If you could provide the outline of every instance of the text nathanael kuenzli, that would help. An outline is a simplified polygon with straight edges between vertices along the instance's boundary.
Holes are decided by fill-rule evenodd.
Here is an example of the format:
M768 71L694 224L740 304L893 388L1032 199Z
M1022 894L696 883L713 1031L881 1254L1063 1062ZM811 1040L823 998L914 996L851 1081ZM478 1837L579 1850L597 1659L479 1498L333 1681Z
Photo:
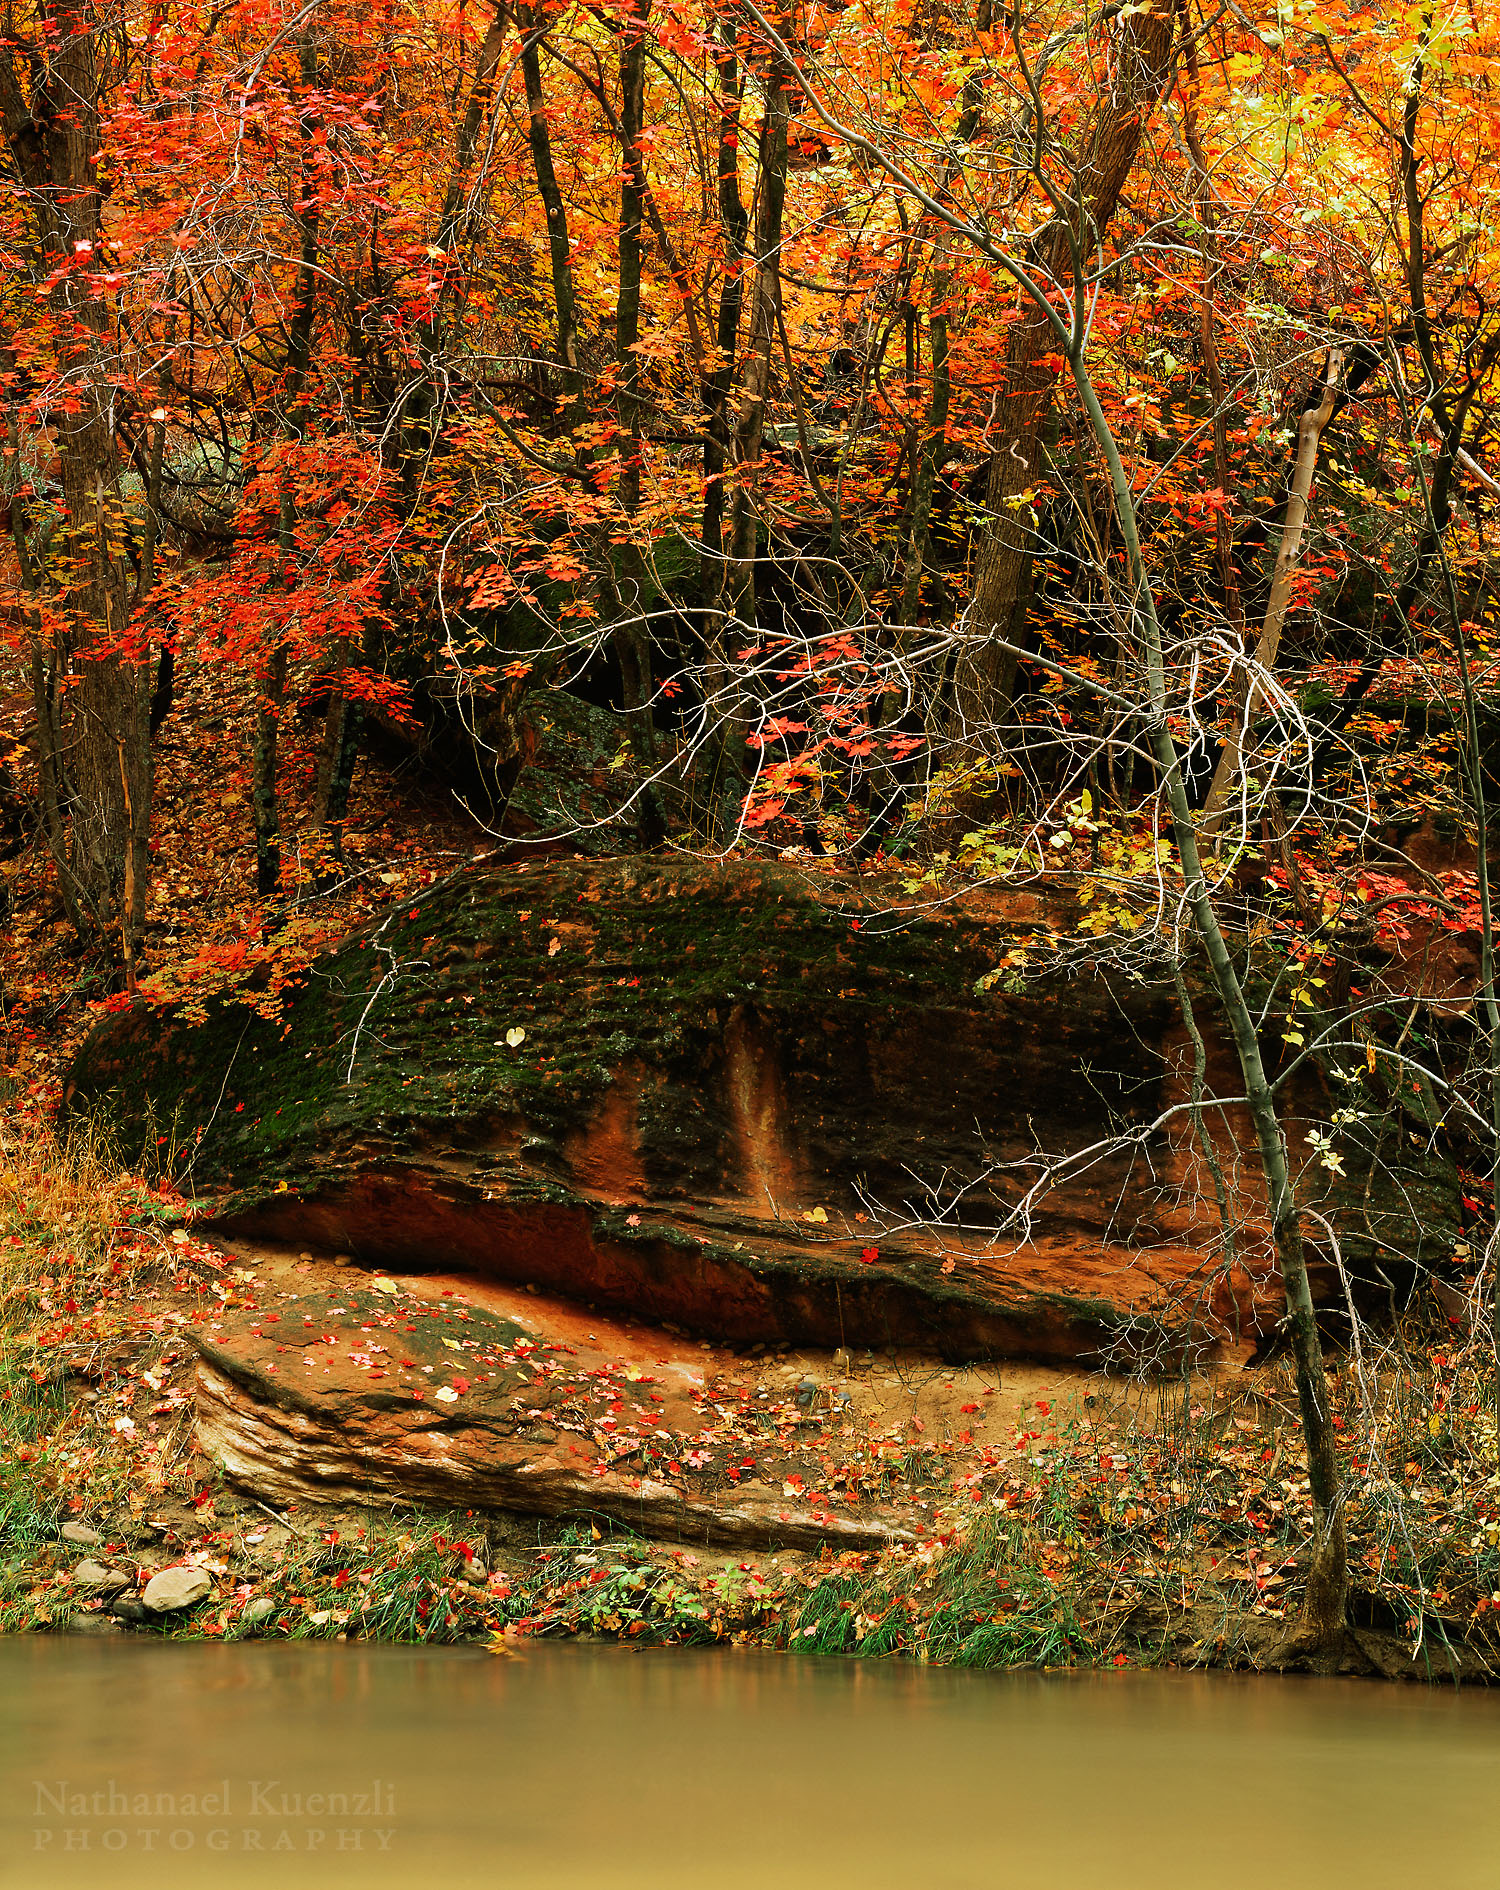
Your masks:
M390 1852L395 1838L396 1792L390 1781L375 1779L348 1789L299 1790L278 1779L224 1780L207 1789L188 1791L130 1790L112 1779L88 1788L70 1780L33 1781L33 1850L114 1854L126 1851L167 1852Z

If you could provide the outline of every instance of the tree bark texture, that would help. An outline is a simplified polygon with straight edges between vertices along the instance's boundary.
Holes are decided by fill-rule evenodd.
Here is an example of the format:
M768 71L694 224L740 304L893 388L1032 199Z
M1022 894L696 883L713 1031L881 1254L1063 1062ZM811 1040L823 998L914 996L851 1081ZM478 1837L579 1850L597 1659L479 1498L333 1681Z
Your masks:
M647 23L651 0L635 0L623 23L620 42L621 136L623 148L619 242L619 287L616 328L616 409L621 432L620 501L625 513L634 520L641 499L642 451L638 353L645 187L641 143L644 127ZM655 767L656 746L650 706L653 689L652 649L644 614L644 569L638 546L631 540L623 548L625 582L621 614L611 635L621 675L623 704L636 763L647 777ZM655 846L665 835L665 822L654 784L642 788L637 826L644 845Z
M581 385L577 347L576 299L566 208L556 173L540 63L540 45L546 29L533 7L517 7L516 18L522 37L521 62L529 120L529 138L536 184L546 223L556 323L556 354L569 430L581 423L580 401Z
M708 420L704 451L705 488L699 592L706 609L716 609L724 588L724 479L729 460L731 432L728 399L733 377L743 303L748 217L739 185L738 152L742 99L741 80L736 50L737 28L732 16L720 16L720 45L715 57L719 84L719 121L717 147L717 200L723 240L723 277L717 313L714 363L702 390Z
M993 639L1007 636L1037 543L1021 519L1020 495L1036 484L1040 471L1042 432L1057 380L1057 368L1043 361L1057 346L1044 314L1026 304L1008 331L985 499L986 521L977 545L969 637L955 676L955 734L980 733L1005 715L1014 692L1016 659ZM1074 245L1086 264L1111 220L1136 159L1146 122L1160 97L1170 69L1171 21L1167 0L1157 0L1152 12L1138 11L1113 29L1108 87L1085 126L1074 168L1074 200L1069 221L1057 217L1038 234L1030 261L1068 300L1072 298Z
M311 99L317 80L317 52L310 34L304 34L299 46L299 66L305 96L299 111L301 166L295 218L299 229L300 251L286 361L284 443L288 449L305 438L309 423L306 394L315 311L320 217L313 160L313 141L322 121ZM261 897L274 897L280 886L282 861L278 785L279 727L284 708L290 646L284 637L272 647L262 676L252 744L251 801L256 847L256 885ZM291 468L283 467L277 539L282 560L289 564L295 554L296 509Z
M61 0L50 13L47 52L12 37L0 51L0 119L19 191L30 219L34 268L58 276L50 295L61 320L62 371L76 392L72 411L57 413L54 424L63 498L61 605L68 627L63 643L41 658L44 674L51 667L54 689L69 678L42 793L55 803L56 833L67 827L64 898L83 937L119 955L133 976L144 924L151 780L148 726L149 654L130 624L133 585L116 447L115 391L105 365L111 313L90 281L102 251L101 200L94 170L99 148L97 19L85 0ZM16 68L23 52L33 74L29 102Z
M790 72L774 54L767 73L765 113L761 136L755 247L747 353L741 372L732 450L736 476L731 511L727 600L742 624L753 627L756 621L755 562L760 511L755 488L762 449L771 375L771 359L778 332L781 303L781 252L788 158Z

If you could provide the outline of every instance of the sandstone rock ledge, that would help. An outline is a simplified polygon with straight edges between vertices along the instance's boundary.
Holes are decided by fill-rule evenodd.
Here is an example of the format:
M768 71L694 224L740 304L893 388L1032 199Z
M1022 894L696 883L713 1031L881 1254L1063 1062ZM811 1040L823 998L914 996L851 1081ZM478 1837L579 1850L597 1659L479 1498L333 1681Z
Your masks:
M230 1481L278 1504L419 1502L445 1507L613 1520L651 1537L745 1548L877 1548L918 1539L926 1525L919 1509L897 1502L871 1503L844 1489L812 1502L789 1493L812 1483L826 1418L756 1442L750 1489L732 1408L716 1401L714 1386L670 1366L656 1371L536 1339L519 1325L468 1304L352 1290L346 1293L305 1292L274 1311L228 1313L213 1333L198 1336L198 1441L221 1463Z
M274 1019L235 997L214 1002L205 1021L141 1007L108 1020L86 1043L72 1072L68 1108L105 1116L125 1147L171 1128L192 1157L187 1177L220 1227L247 1236L347 1251L364 1264L489 1276L733 1342L918 1349L954 1360L1017 1357L1149 1370L1251 1349L1282 1312L1247 1126L1231 1105L1211 1122L1241 1227L1236 1266L1225 1265L1213 1202L1186 1113L1188 1050L1170 991L1119 978L1057 976L1009 994L983 981L1007 952L1059 922L1034 897L893 913L887 886L804 877L790 868L672 859L563 861L472 869L389 911L316 965ZM1308 1159L1300 1184L1356 1277L1367 1253L1383 1268L1447 1256L1457 1229L1457 1178L1424 1137L1392 1134L1374 1171L1350 1145L1347 1180L1333 1180ZM1334 1106L1312 1065L1282 1096L1294 1149ZM414 1442L412 1467L441 1482L443 1450ZM1211 1046L1210 1079L1228 1096L1238 1088L1222 1047ZM263 1420L292 1434L293 1409L282 1402ZM1068 1163L1063 1186L1038 1186L1056 1160Z

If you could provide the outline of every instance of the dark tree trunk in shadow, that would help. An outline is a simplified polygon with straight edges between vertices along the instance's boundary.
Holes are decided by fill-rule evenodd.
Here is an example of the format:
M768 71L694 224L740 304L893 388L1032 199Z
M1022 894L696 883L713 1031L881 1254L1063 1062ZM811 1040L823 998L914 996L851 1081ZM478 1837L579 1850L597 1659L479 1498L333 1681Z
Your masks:
M644 193L641 142L644 129L646 30L651 0L637 0L623 22L620 41L621 137L623 148L619 242L619 287L616 328L616 408L622 436L619 500L628 518L634 521L641 499L642 451L638 357ZM637 829L642 845L655 848L665 836L666 824L659 794L651 778L658 760L651 706L653 690L653 652L644 612L645 574L638 546L632 538L623 549L623 583L615 587L620 615L611 635L620 671L624 709L635 759L645 781L638 798Z
M299 65L303 94L298 113L301 153L299 196L295 214L300 234L300 254L286 365L286 444L302 442L310 420L305 402L315 308L320 220L314 166L314 140L322 122L314 101L317 78L317 51L309 33L304 33L299 45ZM273 897L280 888L282 863L278 776L279 732L285 701L290 646L281 638L270 652L261 680L252 747L251 800L256 848L256 886L261 897ZM283 469L277 540L283 562L295 556L295 503L290 469Z

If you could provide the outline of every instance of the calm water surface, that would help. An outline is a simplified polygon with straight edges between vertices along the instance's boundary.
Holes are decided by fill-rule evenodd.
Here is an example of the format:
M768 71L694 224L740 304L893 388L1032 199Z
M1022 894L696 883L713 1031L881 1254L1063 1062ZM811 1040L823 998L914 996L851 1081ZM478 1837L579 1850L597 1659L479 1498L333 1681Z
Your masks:
M17 1637L0 1645L0 1884L33 1887L379 1890L847 1890L1215 1890L1265 1884L1279 1890L1500 1889L1500 1697L1347 1683L1169 1675L1008 1677L767 1656L538 1645L515 1663L472 1652L262 1644L208 1647Z

